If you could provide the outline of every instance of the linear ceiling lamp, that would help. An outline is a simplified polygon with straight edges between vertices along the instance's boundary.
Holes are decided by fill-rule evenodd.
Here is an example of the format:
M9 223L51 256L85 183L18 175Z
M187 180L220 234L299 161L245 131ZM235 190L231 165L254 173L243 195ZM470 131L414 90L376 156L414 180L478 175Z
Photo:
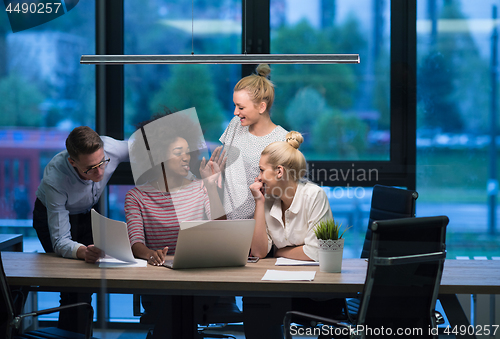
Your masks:
M262 64L260 63L269 64L355 64L360 63L359 54L252 54L210 55L205 55L82 55L80 62L82 64L109 65L140 64Z

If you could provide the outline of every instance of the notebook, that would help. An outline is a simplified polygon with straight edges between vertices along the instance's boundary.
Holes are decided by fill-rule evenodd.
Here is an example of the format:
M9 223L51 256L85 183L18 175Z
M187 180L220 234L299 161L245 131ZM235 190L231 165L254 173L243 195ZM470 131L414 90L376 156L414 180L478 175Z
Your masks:
M174 259L165 261L164 266L175 269L186 268L221 267L244 266L247 262L249 252L255 224L255 220L249 219L247 220L226 220L184 221L180 222L180 229L178 237Z

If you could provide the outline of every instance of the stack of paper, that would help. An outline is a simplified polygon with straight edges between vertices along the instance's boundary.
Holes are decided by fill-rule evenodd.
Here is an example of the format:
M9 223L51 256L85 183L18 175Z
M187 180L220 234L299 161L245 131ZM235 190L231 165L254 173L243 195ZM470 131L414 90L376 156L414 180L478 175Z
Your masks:
M319 266L319 262L311 261L298 260L280 257L278 257L275 264L277 266Z

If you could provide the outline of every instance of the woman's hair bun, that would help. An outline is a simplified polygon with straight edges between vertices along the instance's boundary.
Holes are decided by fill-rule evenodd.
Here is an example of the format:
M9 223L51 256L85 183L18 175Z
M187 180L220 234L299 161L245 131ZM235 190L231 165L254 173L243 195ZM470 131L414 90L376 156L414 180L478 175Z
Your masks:
M271 71L271 70L268 64L259 64L256 69L256 73L259 75L267 78L270 75Z
M285 141L290 145L296 149L298 149L303 141L304 140L301 134L302 133L300 133L296 131L290 131L286 136Z

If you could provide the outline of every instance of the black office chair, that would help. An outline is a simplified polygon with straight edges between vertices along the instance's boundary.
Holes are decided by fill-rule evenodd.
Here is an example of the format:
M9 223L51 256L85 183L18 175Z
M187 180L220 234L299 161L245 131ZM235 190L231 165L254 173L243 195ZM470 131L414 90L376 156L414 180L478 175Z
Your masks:
M21 292L13 295L7 282L0 251L0 337L8 339L87 339L91 338L93 317L93 309L91 305L87 303L78 303L44 310L34 311L27 314L21 314L21 309L24 303L24 298ZM45 314L49 314L73 307L82 307L88 310L87 326L85 335L55 328L48 328L22 333L21 328L22 320L27 317L34 317Z
M373 189L369 219L361 256L361 258L368 258L371 244L372 233L370 226L374 220L389 220L393 219L414 217L416 201L418 197L418 193L411 190L407 190L389 186L375 185ZM356 298L334 298L327 301L328 307L328 313L324 310L322 315L329 314L335 314L338 320L341 316L353 322L357 316L360 302L360 297ZM300 305L300 307L294 308L302 311L309 312L310 307L306 308Z
M374 221L383 220L389 220L403 218L415 217L416 200L419 194L415 191L402 189L390 186L375 185L373 189L368 225L360 258L368 258L370 250L372 232L370 226ZM352 318L357 317L360 302L360 298L349 298L347 301L348 316Z
M416 201L418 197L418 193L415 191L402 189L389 186L375 185L373 190L368 224L362 251L361 254L361 258L368 258L370 250L371 238L371 231L369 227L374 221L383 220L389 220L401 218L415 217L415 211Z
M204 305L200 308L202 313L196 318L198 323L198 333L201 338L221 338L236 339L235 336L228 334L222 334L225 330L229 329L228 324L243 323L244 319L243 314L238 308L233 298L215 298L205 297L198 300ZM214 331L219 333L214 333Z
M349 336L358 338L393 337L438 338L437 334L429 329L436 329L435 307L446 254L445 245L446 226L450 220L445 216L438 217L408 218L375 222L371 225L372 235L372 242L364 288L357 320L353 322L344 322L295 311L287 312L284 321L285 339L291 339L291 323L294 317L309 319L324 325L333 325L337 330L328 330L332 333L338 333L344 329L353 329Z

